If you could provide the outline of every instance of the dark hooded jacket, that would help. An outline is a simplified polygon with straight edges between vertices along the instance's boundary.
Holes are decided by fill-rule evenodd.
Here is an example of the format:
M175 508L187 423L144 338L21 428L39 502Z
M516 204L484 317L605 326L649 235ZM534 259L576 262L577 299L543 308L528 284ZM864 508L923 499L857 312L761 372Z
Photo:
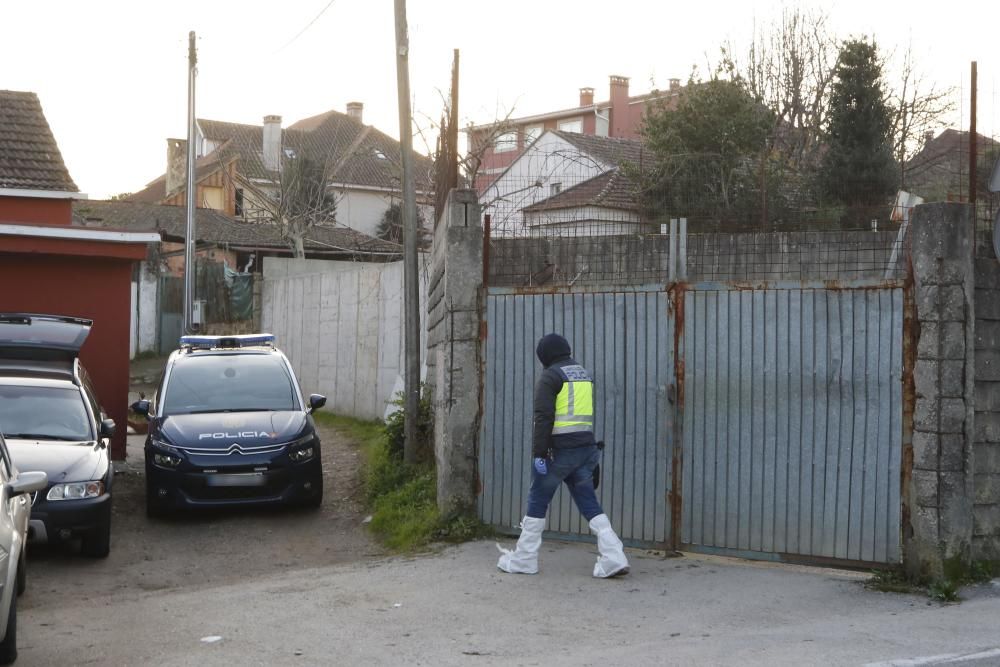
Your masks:
M549 449L571 448L595 444L594 434L590 431L556 435L552 434L555 417L556 399L564 384L563 374L557 369L566 366L579 365L571 356L571 349L567 340L558 334L548 334L539 341L536 351L536 355L544 368L535 385L532 454L534 458L545 457Z

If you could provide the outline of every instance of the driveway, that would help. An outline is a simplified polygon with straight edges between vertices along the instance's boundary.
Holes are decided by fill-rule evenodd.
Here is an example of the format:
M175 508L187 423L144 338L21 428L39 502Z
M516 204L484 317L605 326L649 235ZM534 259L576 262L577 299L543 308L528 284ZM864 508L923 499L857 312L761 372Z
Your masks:
M994 665L1000 663L1000 598L994 585L977 589L960 605L940 605L920 596L871 593L862 588L862 573L755 563L705 556L671 558L632 552L633 574L613 581L590 578L593 554L589 545L549 542L543 549L542 572L535 576L504 575L495 569L496 549L484 540L416 558L382 558L309 569L259 568L256 576L207 578L203 586L173 586L155 591L124 587L101 592L85 580L43 604L44 574L36 574L23 619L22 664L293 665L880 665ZM257 541L246 539L248 551Z

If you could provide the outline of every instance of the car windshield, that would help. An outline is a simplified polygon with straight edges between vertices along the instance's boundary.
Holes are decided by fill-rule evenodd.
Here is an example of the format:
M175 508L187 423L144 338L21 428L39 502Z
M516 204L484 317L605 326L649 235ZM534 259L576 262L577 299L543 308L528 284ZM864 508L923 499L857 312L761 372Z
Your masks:
M66 441L91 441L95 439L90 416L85 406L84 399L79 389L67 387L5 385L0 385L0 431L9 439L15 438Z
M181 414L250 411L284 411L297 409L296 396L292 379L280 358L272 355L248 354L222 354L184 357L177 360L170 372L162 405L162 416Z

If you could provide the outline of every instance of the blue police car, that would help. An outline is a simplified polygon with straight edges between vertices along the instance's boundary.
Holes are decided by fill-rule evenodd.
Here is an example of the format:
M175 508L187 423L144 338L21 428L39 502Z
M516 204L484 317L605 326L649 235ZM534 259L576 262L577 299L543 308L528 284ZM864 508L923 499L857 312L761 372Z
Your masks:
M326 398L315 393L305 402L288 359L274 345L274 337L269 334L235 336L182 336L180 348L169 356L153 401L141 400L132 405L133 411L148 416L149 428L145 448L147 515L159 516L176 509L237 505L296 504L318 508L323 496L321 448L311 413L325 404Z

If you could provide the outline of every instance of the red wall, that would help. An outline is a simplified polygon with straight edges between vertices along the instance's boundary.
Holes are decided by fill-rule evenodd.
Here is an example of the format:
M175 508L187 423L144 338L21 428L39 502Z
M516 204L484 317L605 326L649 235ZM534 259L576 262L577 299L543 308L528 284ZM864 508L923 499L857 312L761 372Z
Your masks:
M72 225L72 201L68 199L49 199L0 196L0 222L57 225Z
M129 364L132 262L124 259L0 253L0 311L22 311L58 314L91 318L94 324L80 357L93 379L102 405L119 428L112 442L112 457L124 458L129 379Z

